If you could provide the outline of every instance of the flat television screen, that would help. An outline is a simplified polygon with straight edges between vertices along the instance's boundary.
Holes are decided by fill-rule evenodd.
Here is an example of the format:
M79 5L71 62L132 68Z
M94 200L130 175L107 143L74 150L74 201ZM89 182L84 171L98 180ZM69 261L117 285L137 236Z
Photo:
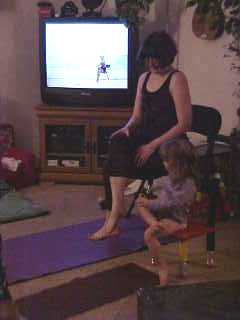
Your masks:
M115 19L117 18L100 18L96 19L88 18L51 18L47 19L43 19L40 24L40 58L41 92L43 103L84 107L113 107L117 106L130 107L132 106L135 94L136 80L136 63L137 37L133 29L127 25L126 21Z

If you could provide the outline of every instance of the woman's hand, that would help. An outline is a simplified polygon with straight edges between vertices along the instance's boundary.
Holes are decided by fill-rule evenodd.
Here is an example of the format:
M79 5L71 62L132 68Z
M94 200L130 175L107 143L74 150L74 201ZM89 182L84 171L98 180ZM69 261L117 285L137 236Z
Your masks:
M130 135L130 131L128 127L125 127L121 128L113 133L110 137L111 140L113 137L121 136L125 135L123 136L129 137Z
M143 207L147 208L148 207L148 203L149 201L145 196L141 195L137 198L136 203L137 207Z
M142 145L142 146L138 148L137 153L135 159L135 160L137 167L142 167L153 153L154 153L155 149L155 146L151 143L147 143L149 144Z

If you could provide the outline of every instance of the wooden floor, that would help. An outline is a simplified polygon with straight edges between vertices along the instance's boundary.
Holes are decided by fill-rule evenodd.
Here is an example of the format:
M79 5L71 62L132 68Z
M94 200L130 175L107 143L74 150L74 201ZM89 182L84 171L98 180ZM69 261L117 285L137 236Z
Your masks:
M57 185L46 183L39 186L35 186L24 190L24 194L34 200L46 206L51 212L50 216L41 217L30 220L21 221L0 226L0 232L4 239L60 228L68 225L72 225L102 217L105 214L99 210L96 199L102 194L102 186ZM162 253L168 260L170 266L171 280L170 285L183 285L189 283L203 282L215 280L219 281L228 280L240 279L240 219L235 216L231 221L219 226L217 234L216 263L216 267L211 269L206 266L206 246L204 237L192 240L190 248L190 257L189 274L186 279L179 278L177 246L174 244L162 247ZM143 251L133 254L105 261L75 269L29 281L24 282L10 286L10 291L14 299L18 300L51 288L56 288L68 283L75 279L88 277L95 274L132 263L136 264L142 268L150 271L157 272L157 269L151 265L149 256L147 251ZM79 314L69 314L65 319L98 320L137 320L137 306L136 293L118 300ZM59 320L57 317L51 320Z

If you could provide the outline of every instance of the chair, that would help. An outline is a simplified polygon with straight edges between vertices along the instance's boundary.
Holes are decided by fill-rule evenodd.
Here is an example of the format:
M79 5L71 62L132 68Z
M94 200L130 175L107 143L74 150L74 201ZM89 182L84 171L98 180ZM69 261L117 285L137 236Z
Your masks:
M32 153L22 149L15 147L14 130L12 124L1 124L0 127L0 178L13 187L17 189L23 188L33 184L37 182L37 177L36 162L35 157ZM6 164L5 160L9 161L11 160L16 166L14 169L10 170Z
M206 144L198 147L197 149L199 156L203 162L202 167L201 191L208 195L208 204L207 223L201 222L197 222L193 219L190 219L188 226L185 230L177 232L169 238L169 242L175 241L179 241L179 252L181 263L181 271L182 275L186 276L186 265L188 258L188 240L206 234L207 236L207 241L208 263L211 267L214 263L215 239L215 233L216 213L220 197L219 192L220 192L219 185L220 181L216 171L213 156L214 147L221 125L222 121L220 113L215 108L198 105L193 105L193 112L192 127L190 132L194 132L202 135L207 138ZM146 177L142 182L134 197L133 201L130 206L127 215L129 217L134 206L136 199L142 191L148 178ZM148 184L148 188L147 192L150 192L150 188L152 183L151 179Z

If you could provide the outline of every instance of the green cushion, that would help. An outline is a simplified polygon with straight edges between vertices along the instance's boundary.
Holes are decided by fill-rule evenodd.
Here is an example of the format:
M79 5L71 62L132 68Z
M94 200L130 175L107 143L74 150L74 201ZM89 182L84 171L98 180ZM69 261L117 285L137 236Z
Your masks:
M49 213L47 209L46 208L42 208L39 204L35 203L29 199L24 198L24 197L21 193L13 191L10 191L10 192L4 195L0 200L0 223L5 223L34 217L42 215L47 214Z
M13 188L4 181L5 180L0 179L0 198L9 192L12 191Z

